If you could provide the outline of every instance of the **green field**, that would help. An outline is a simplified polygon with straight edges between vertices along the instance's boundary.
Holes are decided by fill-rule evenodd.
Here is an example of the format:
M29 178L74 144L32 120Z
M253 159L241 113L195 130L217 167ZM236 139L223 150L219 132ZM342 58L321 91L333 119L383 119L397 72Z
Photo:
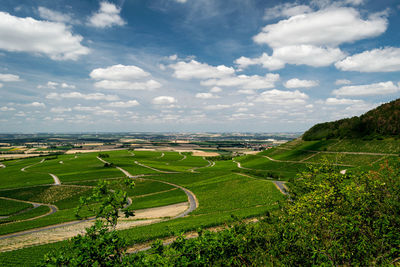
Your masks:
M182 190L163 182L179 185L192 191L198 199L199 207L187 217L151 225L137 227L122 231L123 235L127 238L130 244L159 237L171 235L171 231L186 231L204 227L217 225L230 220L232 214L243 218L262 214L267 210L273 209L282 198L281 194L270 181L254 179L235 174L239 170L233 161L217 161L212 168L210 162L200 157L193 156L189 153L148 151L133 151L122 150L105 152L110 156L104 159L124 169L134 175L145 175L135 180L135 187L127 192L133 203L129 209L135 210L169 205L189 201L186 195ZM22 221L26 218L32 218L32 214L26 212L16 216L24 216L17 220L13 218L7 224L0 226L0 235L76 220L73 209L78 205L80 197L89 195L93 186L101 179L116 181L125 176L122 172L115 168L104 167L104 163L96 158L96 153L73 155L60 155L55 158L49 158L40 163L43 158L34 158L7 162L6 167L0 171L7 170L6 178L0 181L0 196L7 197L12 199L29 201L57 206L58 211L51 215L28 221ZM56 248L61 243L54 243L0 254L0 262L4 265L10 264L10 258L13 264L22 264L27 256L32 264L51 248ZM47 205L30 210L35 216L48 212ZM61 186L52 185L53 181L49 173L57 175L61 181ZM12 179L19 182L12 186L8 183ZM33 165L22 172L20 168ZM21 257L14 258L9 255L21 255ZM135 161L148 167L139 166Z
M33 207L33 205L28 203L15 201L11 200L4 199L0 199L0 216L8 216L16 213Z

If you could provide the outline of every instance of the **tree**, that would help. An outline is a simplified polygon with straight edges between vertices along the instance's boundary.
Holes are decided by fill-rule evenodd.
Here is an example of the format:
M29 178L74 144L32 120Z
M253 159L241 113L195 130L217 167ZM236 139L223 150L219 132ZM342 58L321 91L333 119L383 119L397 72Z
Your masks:
M48 253L44 256L43 266L115 266L122 263L126 248L126 241L117 234L116 227L120 215L120 211L127 217L135 215L128 208L128 194L120 189L111 189L112 186L116 186L121 187L121 184L112 183L108 181L100 181L93 191L91 196L86 198L81 198L80 203L76 211L76 215L80 218L79 213L84 209L91 211L95 216L95 221L92 227L87 228L85 234L76 236L69 240L67 245L62 249ZM128 178L123 181L123 185L130 188L134 187L134 182Z

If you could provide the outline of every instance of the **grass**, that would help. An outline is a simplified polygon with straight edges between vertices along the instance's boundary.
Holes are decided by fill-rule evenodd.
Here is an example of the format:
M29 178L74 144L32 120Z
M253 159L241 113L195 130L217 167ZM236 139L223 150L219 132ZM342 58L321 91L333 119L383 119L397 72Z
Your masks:
M35 164L43 164L39 162L43 159L39 157L40 158L31 158L20 160L16 160L8 161L4 164L8 167L4 168L0 168L0 189L24 187L28 186L45 184L49 184L53 183L53 179L47 174L37 174L28 172L28 170L33 167L28 168L26 173L20 170L23 168Z
M79 203L79 198L82 196L87 196L91 191L91 189L87 187L63 186L38 186L38 187L15 189L11 190L0 191L0 196L8 197L10 198L41 203L52 204L56 205L60 210L66 209L70 209L76 207Z
M8 216L21 211L34 207L33 206L32 204L16 201L8 200L4 199L0 199L0 216Z
M134 210L150 208L164 206L188 201L186 194L181 190L179 189L173 189L170 191L162 192L151 195L140 197L136 197L132 198L132 202L131 209Z
M14 215L7 218L3 219L0 220L0 224L12 222L17 221L24 220L32 218L48 213L50 210L51 209L47 206L39 206L39 207L31 209L23 213ZM12 224L9 225L12 226Z

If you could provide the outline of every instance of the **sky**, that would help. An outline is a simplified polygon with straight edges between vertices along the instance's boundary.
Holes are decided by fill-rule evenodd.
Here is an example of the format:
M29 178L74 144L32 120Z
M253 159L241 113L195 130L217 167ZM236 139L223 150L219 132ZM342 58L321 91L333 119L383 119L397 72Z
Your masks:
M0 132L32 133L37 132L303 132L316 123L359 115L382 104L400 98L400 2L396 0L323 0L299 1L223 0L20 0L0 0Z

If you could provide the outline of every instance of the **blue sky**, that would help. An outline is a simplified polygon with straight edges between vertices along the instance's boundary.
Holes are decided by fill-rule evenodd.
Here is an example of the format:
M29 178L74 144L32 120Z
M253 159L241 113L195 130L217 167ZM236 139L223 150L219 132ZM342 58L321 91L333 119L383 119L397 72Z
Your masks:
M315 123L359 115L381 104L400 97L400 41L400 2L393 0L316 0L312 1L200 0L158 0L80 1L44 0L28 1L0 0L0 132L56 132L117 131L258 132L304 131Z

